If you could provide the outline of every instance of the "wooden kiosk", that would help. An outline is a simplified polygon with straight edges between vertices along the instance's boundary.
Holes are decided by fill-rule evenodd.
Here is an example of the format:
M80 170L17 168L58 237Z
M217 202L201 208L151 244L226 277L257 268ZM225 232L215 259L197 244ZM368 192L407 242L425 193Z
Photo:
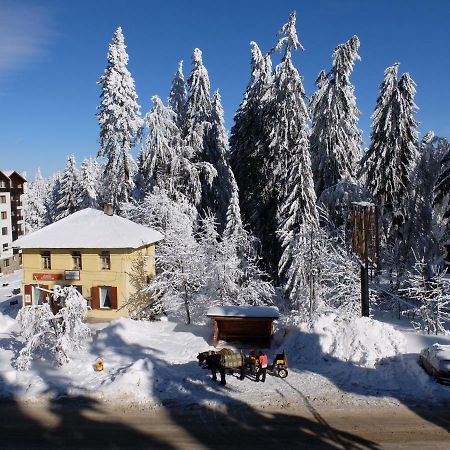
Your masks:
M211 318L214 322L214 332L213 345L217 346L219 340L248 342L251 341L263 341L268 343L273 335L273 321L279 318L279 313L276 307L248 306L218 306L209 308L207 312L207 317Z

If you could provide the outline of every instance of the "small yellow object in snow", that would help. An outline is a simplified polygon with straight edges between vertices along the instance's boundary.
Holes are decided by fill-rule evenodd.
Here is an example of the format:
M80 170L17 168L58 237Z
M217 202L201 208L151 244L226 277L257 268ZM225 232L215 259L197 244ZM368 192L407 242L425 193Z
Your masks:
M101 358L97 358L96 362L95 360L95 366L94 364L95 371L102 371L104 369L104 365L102 360Z

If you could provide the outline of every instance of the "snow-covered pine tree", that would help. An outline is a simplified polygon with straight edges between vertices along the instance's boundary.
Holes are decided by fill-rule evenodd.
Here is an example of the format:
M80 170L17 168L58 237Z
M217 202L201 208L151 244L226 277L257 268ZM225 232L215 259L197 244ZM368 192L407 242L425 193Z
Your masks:
M265 177L267 181L265 194L267 209L265 214L268 220L272 215L276 222L276 245L272 245L273 264L278 264L278 278L284 282L295 257L294 243L303 225L314 228L318 226L318 218L309 149L308 112L304 101L306 97L301 78L292 61L291 49L303 49L298 39L295 26L296 18L295 10L279 32L280 38L273 50L284 51L282 61L276 66L274 78L274 97L271 109L271 130L269 136L269 157L265 164ZM274 232L264 240L273 239Z
M428 132L423 138L419 147L420 157L411 177L410 199L407 212L409 219L404 226L404 239L401 243L403 255L403 259L409 268L418 260L426 261L426 273L431 274L431 268L442 263L443 253L441 245L446 229L446 219L442 217L442 211L435 202L433 206L434 189L438 182L441 166L441 162L446 150L447 142L443 139L435 137L433 132Z
M138 161L142 197L158 188L160 190L164 190L171 199L186 201L191 205L193 210L200 206L202 198L202 178L210 184L216 175L216 171L211 164L204 162L192 162L192 148L186 145L180 134L180 130L175 122L175 114L171 108L164 105L158 96L152 97L153 105L146 117L148 132L145 144L141 150Z
M207 156L206 160L216 169L217 175L212 182L211 186L205 186L204 193L204 203L203 208L213 213L216 218L219 233L222 234L227 226L227 216L235 185L232 185L235 181L228 159L229 149L227 132L225 128L224 117L220 94L217 90L213 96L211 104L211 126L208 133L207 152Z
M232 170L231 173L231 194L227 211L226 218L226 226L223 234L224 238L228 238L232 236L237 236L241 235L244 231L241 214L239 202L239 189L235 179Z
M182 129L182 136L193 150L193 162L205 161L206 148L205 141L211 119L210 82L208 72L202 61L202 53L200 49L195 48L192 57L193 68L188 79L188 97L185 118Z
M28 233L36 231L46 225L46 216L45 199L47 195L47 185L41 173L40 169L39 167L33 181L29 185L24 207L25 211L25 232Z
M65 169L60 179L59 194L58 201L56 205L58 213L56 220L59 220L72 214L80 209L81 201L81 183L79 171L77 169L74 155L69 155Z
M252 232L261 239L264 234L264 222L259 217L262 193L265 181L261 176L264 162L264 156L267 152L267 147L264 137L268 127L265 127L266 109L271 97L270 92L272 84L272 68L270 56L263 56L256 42L251 42L251 77L242 101L234 117L234 124L231 130L230 145L230 162L239 190L239 199L242 216L249 225Z
M361 157L361 132L357 126L359 114L354 93L354 88L349 79L356 61L360 59L358 52L360 43L357 36L353 36L350 40L336 47L333 54L333 64L329 73L321 72L316 81L318 89L312 97L309 108L312 122L310 141L312 165L317 196L320 196L322 192L341 181L354 183Z
M382 208L382 214L391 213L397 229L405 222L406 207L408 196L411 173L417 160L417 129L418 123L414 117L417 108L414 102L415 84L408 74L404 74L397 82L398 63L386 69L383 82L380 87L380 93L372 119L371 144L363 159L363 170L366 176L366 184L368 189Z
M436 185L434 189L434 203L440 205L440 207L444 209L444 217L450 221L450 143L445 139L441 138L437 138L439 141L438 145L440 154L442 154L442 158L440 163L439 176L436 182Z
M145 143L141 150L138 161L139 173L141 177L142 189L141 195L144 197L156 187L164 189L171 198L176 198L179 186L175 169L175 163L182 154L180 133L175 121L176 116L174 112L170 107L166 107L158 96L153 96L151 100L153 104L151 109L145 118L148 131Z
M100 126L100 148L98 156L108 158L104 169L103 178L106 184L104 199L112 202L115 208L122 202L130 202L133 186L133 174L131 170L132 165L130 151L139 141L141 135L142 123L134 81L127 67L128 59L122 31L120 26L115 32L108 51L108 64L103 75L98 82L101 86L101 102L99 106L97 115Z
M80 209L89 208L98 208L100 201L99 194L101 182L100 181L100 166L97 159L89 157L91 158L84 159L81 165L80 178L81 198Z
M239 293L239 287L238 282L241 277L241 272L239 266L239 259L235 248L231 239L221 239L220 235L217 229L216 219L214 215L210 214L201 219L201 227L198 235L198 239L203 251L206 265L210 274L207 285L204 287L206 296L211 299L212 304L224 305L235 304Z
M47 195L44 200L45 207L46 211L46 215L45 224L48 225L56 221L58 216L60 212L57 206L61 196L61 173L56 172L47 179L46 187L47 191Z
M178 69L172 82L171 88L168 100L168 105L173 111L176 115L175 122L180 129L183 125L185 121L186 112L187 104L187 95L186 84L183 72L183 61L180 61Z
M211 180L210 174L206 177L201 176L202 188L202 199L199 210L201 217L211 211L216 217L221 234L226 227L226 217L231 191L231 171L227 160L228 144L228 139L224 125L223 112L220 99L220 95L216 93L211 102L210 95L210 83L208 73L202 61L202 53L199 49L195 49L193 55L193 68L188 80L188 99L185 119L182 129L182 136L187 144L192 150L191 161L195 163L204 162L211 164L217 173L215 179Z

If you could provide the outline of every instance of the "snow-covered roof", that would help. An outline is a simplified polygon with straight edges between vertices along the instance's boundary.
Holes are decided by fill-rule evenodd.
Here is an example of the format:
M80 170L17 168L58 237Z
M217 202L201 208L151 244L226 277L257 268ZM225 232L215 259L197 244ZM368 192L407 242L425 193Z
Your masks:
M275 319L279 317L279 313L277 308L273 307L261 306L215 306L209 308L207 312L207 317L239 317L262 318L273 318Z
M86 208L30 234L24 236L13 242L13 247L18 247L26 249L89 249L95 248L106 249L126 248L135 249L163 240L164 236L157 231L116 215L108 215L101 211L90 208Z
M26 180L24 176L24 175L16 171L10 170L0 170L0 172L4 174L6 177L10 178L14 173L21 177L25 182Z

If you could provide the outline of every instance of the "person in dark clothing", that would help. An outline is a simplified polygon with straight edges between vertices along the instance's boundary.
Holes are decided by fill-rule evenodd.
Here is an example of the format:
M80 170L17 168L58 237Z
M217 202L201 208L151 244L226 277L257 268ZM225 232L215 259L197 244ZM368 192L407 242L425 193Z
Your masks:
M267 355L260 351L258 355L258 361L259 363L256 375L256 381L259 382L261 376L261 381L265 383L267 367L268 362Z

